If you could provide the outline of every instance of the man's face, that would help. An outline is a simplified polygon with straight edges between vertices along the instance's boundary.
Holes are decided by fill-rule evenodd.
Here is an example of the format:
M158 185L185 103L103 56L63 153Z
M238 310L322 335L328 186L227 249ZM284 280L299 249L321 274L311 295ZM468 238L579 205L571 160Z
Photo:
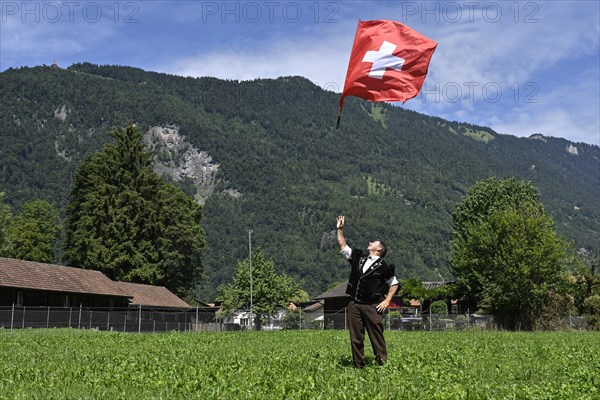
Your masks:
M374 242L369 242L369 244L367 250L374 252L379 252L381 249L381 245L379 241L372 241Z

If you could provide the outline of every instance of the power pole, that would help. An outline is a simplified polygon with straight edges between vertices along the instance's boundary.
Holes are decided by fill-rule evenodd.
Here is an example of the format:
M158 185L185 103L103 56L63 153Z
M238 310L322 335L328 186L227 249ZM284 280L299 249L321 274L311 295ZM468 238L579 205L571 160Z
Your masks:
M442 282L446 282L445 281L443 277L439 271L438 268L435 268L435 270L442 280Z
M251 235L253 231L252 230L248 230L249 240L249 265L250 287L250 330L253 330L253 288L252 267L252 248Z

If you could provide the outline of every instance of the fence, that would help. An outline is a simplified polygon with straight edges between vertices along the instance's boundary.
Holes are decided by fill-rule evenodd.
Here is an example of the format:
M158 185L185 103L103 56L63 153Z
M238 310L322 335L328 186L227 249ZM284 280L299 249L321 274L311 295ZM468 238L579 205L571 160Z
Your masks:
M214 321L214 313L197 308L186 310L159 310L141 307L129 308L115 308L63 307L34 307L11 306L7 307L0 307L0 329L51 328L64 328L89 329L128 332L205 331L217 331L233 329L227 324L221 324Z
M183 332L210 331L215 332L249 329L249 327L215 320L214 311L207 311L200 308L194 308L186 310L157 310L143 307L117 308L61 307L34 307L10 306L0 308L0 329L54 328L88 329L125 332L157 332L178 331ZM404 315L391 311L384 317L384 325L387 330L396 331L451 331L478 329L483 330L498 330L491 315L467 314L444 314ZM296 329L348 329L346 307L334 312L328 312L317 318L301 311L292 315L282 315L263 324L263 330ZM587 323L584 317L569 316L562 319L562 329L587 330Z
M391 311L384 318L384 326L387 330L396 331L444 331L477 330L496 330L500 329L495 322L493 316L473 313L457 314L436 314L428 313L421 315L401 315L397 312ZM347 324L347 312L345 308L338 311L324 314L324 329L348 329ZM584 330L588 328L588 324L585 317L569 315L561 319L562 324L558 328L566 330Z

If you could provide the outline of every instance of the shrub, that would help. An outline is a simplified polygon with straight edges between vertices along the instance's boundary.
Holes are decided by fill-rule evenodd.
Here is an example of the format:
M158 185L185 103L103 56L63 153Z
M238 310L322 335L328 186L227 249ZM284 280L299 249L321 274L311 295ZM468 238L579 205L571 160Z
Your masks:
M448 308L446 302L443 300L437 300L432 303L430 307L431 307L431 312L434 314L447 315L448 313Z

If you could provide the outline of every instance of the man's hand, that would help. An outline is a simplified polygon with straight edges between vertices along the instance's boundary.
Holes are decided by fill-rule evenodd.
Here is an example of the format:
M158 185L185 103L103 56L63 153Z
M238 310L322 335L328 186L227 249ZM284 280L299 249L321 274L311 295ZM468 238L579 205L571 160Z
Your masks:
M337 230L337 235L338 243L340 247L340 250L342 250L347 246L346 241L344 237L343 227L345 222L345 218L342 214L336 218L337 224L336 222Z
M389 306L389 301L385 299L380 303L378 304L376 308L379 313L383 313Z

